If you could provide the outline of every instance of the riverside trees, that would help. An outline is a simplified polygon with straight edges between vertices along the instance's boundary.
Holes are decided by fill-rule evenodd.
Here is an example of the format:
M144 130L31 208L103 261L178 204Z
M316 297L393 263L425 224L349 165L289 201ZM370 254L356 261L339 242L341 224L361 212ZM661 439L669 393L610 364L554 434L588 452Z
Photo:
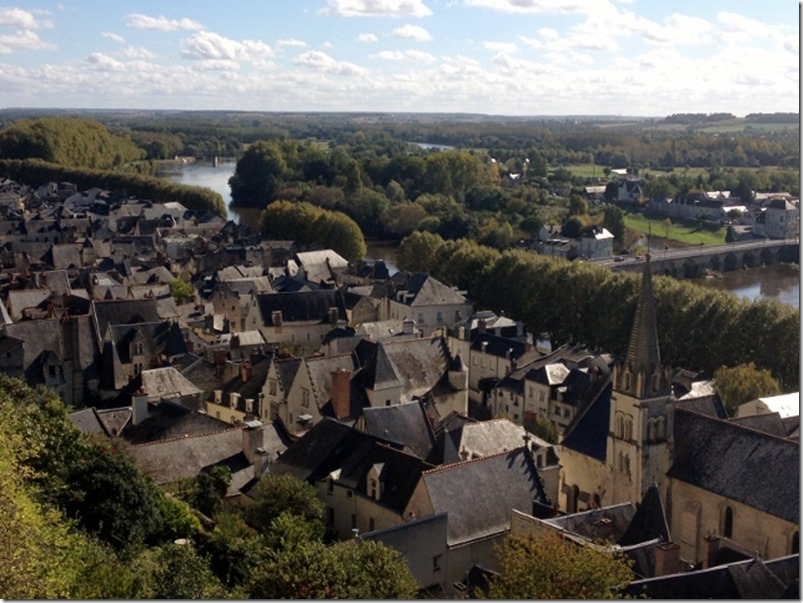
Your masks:
M446 283L467 289L469 295L479 306L523 320L531 332L550 334L554 343L572 342L615 353L625 353L638 293L639 275L616 272L584 262L572 262L519 250L497 251L467 240L447 241L432 233L415 233L401 242L398 265L404 270L425 272ZM756 367L768 370L785 391L798 385L800 356L799 311L775 300L745 301L727 292L715 291L663 276L653 276L661 357L669 365L714 373L721 366L734 366L754 362Z

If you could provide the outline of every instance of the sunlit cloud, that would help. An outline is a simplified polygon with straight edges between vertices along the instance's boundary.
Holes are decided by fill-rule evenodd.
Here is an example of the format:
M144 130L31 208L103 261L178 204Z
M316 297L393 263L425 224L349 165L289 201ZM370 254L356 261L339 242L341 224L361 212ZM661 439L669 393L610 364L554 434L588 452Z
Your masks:
M432 39L431 35L425 28L409 24L408 24L401 27L394 29L392 33L393 37L404 39L407 39L419 41L428 41Z
M118 34L110 32L102 32L101 37L108 39L121 44L125 43L125 38Z
M296 57L293 62L296 64L301 65L323 72L338 75L365 75L367 70L355 64L343 61L338 61L326 53L319 51L309 51Z
M201 30L204 26L200 23L194 20L188 18L174 19L169 19L163 16L154 17L138 13L130 14L127 21L127 27L137 29L145 29L165 31L194 30Z
M378 42L378 38L375 34L371 33L362 33L357 36L357 41L364 43L373 43Z
M423 0L327 0L327 5L321 12L325 14L332 14L345 17L370 16L397 17L423 17L432 15L432 10L424 4Z
M55 45L42 41L35 32L28 30L20 31L10 35L0 35L0 53L7 54L19 50L43 50L54 49Z

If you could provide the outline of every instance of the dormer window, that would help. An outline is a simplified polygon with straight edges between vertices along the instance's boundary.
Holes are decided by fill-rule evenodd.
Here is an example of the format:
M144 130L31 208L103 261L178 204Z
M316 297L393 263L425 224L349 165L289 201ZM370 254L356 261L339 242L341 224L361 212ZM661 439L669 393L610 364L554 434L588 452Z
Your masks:
M374 478L369 478L368 483L368 496L375 499L377 498L378 486L378 481Z

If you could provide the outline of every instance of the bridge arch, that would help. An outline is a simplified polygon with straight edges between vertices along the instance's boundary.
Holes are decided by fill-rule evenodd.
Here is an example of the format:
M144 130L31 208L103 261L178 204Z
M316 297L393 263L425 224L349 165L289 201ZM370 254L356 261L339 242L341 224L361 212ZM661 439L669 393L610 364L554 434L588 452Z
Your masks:
M683 273L685 278L695 278L699 276L699 270L697 265L691 260L687 260L683 265Z
M733 271L742 268L742 263L740 259L736 253L727 253L724 258L723 265L724 271Z
M746 268L751 268L759 266L758 257L751 251L745 251L743 255L742 262L742 266Z
M765 265L768 265L776 263L779 261L779 251L768 248L762 250L760 255L761 263Z
M720 255L713 255L710 259L708 267L712 270L716 272L720 272L722 263Z
M677 267L674 262L666 261L662 263L663 274L667 276L676 277L677 275Z

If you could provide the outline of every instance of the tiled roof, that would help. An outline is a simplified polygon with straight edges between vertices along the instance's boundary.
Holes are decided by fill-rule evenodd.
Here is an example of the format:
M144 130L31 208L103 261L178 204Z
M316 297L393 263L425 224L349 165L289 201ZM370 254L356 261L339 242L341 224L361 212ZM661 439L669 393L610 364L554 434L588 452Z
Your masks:
M405 404L398 404L386 407L364 408L363 417L366 432L381 438L395 442L409 450L415 455L422 459L427 458L435 440L430 424L419 401Z
M512 508L529 514L532 510L534 501L545 503L546 499L535 466L523 447L516 450L476 460L444 466L424 472L422 476L434 513L448 512L448 542L451 546L478 538L499 534L510 526Z
M674 415L674 460L668 476L760 510L793 523L798 523L800 518L800 452L799 443L773 436L729 422L676 408Z

